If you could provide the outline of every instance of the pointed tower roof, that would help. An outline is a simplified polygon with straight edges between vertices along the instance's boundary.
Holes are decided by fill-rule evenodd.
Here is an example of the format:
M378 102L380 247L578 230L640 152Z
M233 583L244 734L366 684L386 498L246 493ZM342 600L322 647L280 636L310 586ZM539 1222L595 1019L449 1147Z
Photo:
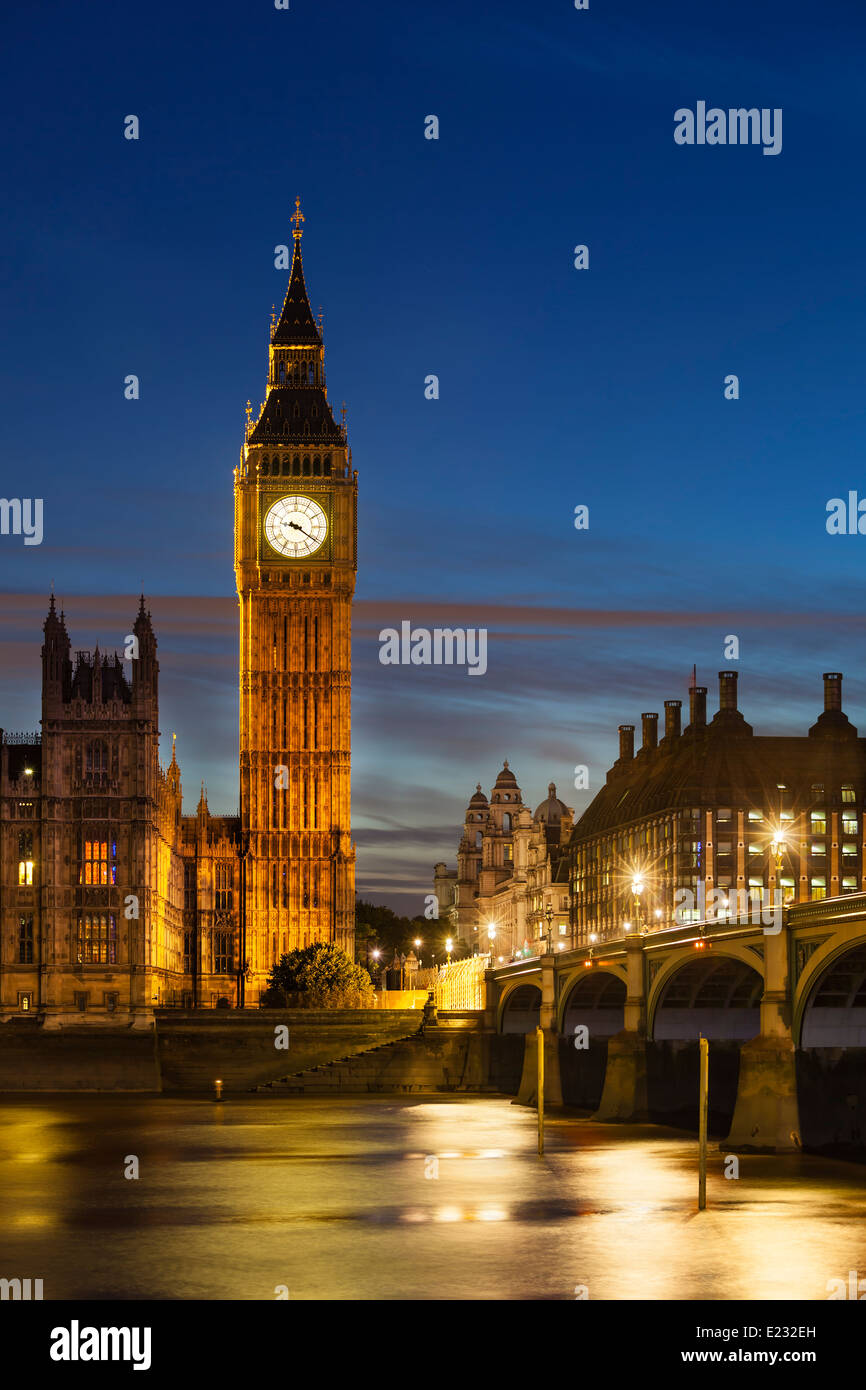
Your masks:
M302 231L300 225L305 219L300 210L300 199L296 197L296 210L291 220L296 224L293 230L293 258L289 285L273 337L274 344L284 346L321 345L322 340L318 326L312 312L303 273L301 246Z
M313 316L304 280L301 256L300 200L296 199L293 260L289 286L278 323L272 330L267 394L258 418L254 423L248 409L247 444L315 448L345 444L345 432L336 424L327 396L324 371L324 351L322 333Z

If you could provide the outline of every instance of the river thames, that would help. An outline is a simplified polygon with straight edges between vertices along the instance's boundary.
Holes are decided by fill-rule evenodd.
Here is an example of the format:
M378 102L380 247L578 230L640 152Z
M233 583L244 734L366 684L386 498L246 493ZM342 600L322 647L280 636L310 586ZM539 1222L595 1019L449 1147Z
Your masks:
M230 1098L223 1103L185 1096L6 1096L0 1100L0 1186L4 1200L1 1276L43 1278L45 1299L418 1300L590 1300L822 1300L855 1270L866 1281L866 1170L853 1164L805 1155L785 1157L739 1156L739 1178L725 1178L725 1157L711 1145L707 1212L697 1213L697 1140L656 1126L601 1126L583 1118L550 1118L544 1157L537 1156L535 1113L494 1097Z

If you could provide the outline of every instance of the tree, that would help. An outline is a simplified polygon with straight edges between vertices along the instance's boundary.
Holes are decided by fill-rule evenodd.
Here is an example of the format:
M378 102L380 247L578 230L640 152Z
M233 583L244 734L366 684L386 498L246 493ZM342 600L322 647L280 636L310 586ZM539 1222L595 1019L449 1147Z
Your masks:
M285 1004L287 995L300 995L303 1006L332 1008L349 1007L371 1007L373 1003L373 985L368 971L353 963L347 954L334 944L320 942L282 955L269 972L267 989L263 998L264 1005Z

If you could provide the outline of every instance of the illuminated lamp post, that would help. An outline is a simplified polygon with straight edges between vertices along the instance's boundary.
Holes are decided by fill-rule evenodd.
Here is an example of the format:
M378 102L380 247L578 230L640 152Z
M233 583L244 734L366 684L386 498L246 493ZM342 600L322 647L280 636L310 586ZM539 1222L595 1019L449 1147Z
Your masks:
M489 944L489 950L492 962L494 954L496 935L496 927L494 923L489 923L487 927L487 932Z
M640 925L642 913L641 908L641 898L645 885L644 881L641 875L637 872L632 880L631 888L634 902L634 914L638 929L640 929Z
M778 901L781 907L782 899L781 876L783 864L783 857L787 849L787 843L784 836L784 830L773 830L770 846L771 853L774 859L774 897L770 907L775 907L776 893L778 897Z
M548 906L545 912L545 916L547 924L546 931L547 943L547 953L551 953L551 939L553 912L552 908Z
M447 965L450 966L451 962L451 953L453 946L453 939L449 936L446 940L447 961Z

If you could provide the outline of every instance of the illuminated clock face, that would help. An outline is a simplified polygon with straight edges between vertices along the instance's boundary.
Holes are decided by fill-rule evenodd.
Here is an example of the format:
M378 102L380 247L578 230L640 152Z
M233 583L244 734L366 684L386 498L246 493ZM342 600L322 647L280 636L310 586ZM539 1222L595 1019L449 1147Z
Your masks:
M300 495L282 497L270 507L265 517L264 526L265 537L273 550L288 558L302 558L312 555L322 546L326 538L328 526L326 514L316 501Z

